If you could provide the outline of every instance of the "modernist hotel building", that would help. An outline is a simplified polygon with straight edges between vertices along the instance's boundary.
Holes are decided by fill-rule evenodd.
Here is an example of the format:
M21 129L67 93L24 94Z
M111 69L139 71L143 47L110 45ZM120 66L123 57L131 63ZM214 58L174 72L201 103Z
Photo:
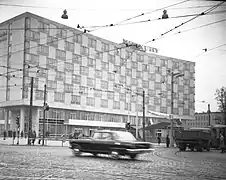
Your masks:
M158 55L157 53L151 53L138 50L115 43L109 41L30 13L26 12L0 24L0 95L1 118L1 133L3 129L12 130L16 129L16 117L20 116L20 130L27 131L28 126L31 80L34 76L33 93L32 124L32 129L37 130L42 130L43 112L44 88L45 83L47 87L47 102L50 108L46 113L46 126L51 134L71 133L75 128L79 128L88 136L93 129L101 128L116 129L125 128L125 123L130 121L132 125L136 124L136 118L138 115L138 126L142 127L142 92L145 91L145 104L146 124L168 121L157 113L170 114L171 110L171 76L170 72L179 72L185 75L174 80L174 106L173 110L174 114L183 120L194 119L195 71L195 63L187 61Z

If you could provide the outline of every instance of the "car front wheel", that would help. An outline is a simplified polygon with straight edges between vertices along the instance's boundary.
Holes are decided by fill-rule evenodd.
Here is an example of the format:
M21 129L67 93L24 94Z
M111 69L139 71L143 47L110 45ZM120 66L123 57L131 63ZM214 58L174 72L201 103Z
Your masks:
M136 159L137 155L138 154L133 154L131 155L130 156L131 159Z
M119 155L118 152L114 151L111 152L111 157L114 159L118 160L119 159Z

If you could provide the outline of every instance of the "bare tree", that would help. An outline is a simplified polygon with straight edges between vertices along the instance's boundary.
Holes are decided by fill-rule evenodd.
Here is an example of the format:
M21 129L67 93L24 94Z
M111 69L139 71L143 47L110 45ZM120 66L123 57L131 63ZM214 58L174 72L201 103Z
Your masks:
M216 90L215 97L215 98L217 101L219 111L224 113L224 124L226 124L226 87L221 87L221 88Z

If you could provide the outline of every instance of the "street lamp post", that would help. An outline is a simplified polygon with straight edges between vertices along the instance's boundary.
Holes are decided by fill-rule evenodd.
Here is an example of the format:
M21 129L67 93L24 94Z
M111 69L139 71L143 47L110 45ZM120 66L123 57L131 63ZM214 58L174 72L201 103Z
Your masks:
M171 72L171 108L170 123L171 123L170 130L170 146L172 147L174 146L173 131L173 124L174 126L173 118L174 110L173 112L174 104L174 77L177 78L184 76L185 75L181 73L177 73Z

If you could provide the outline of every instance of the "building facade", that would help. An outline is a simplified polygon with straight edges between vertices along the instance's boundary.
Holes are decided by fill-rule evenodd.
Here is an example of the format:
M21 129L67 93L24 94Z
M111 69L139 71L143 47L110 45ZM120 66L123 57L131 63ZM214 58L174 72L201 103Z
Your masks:
M0 105L5 111L5 125L10 121L10 129L16 129L15 118L20 115L20 130L28 131L29 106L31 85L31 77L34 77L33 92L32 129L37 130L42 129L43 113L44 85L47 84L47 102L50 108L46 113L46 123L48 131L52 134L70 133L75 127L82 129L85 134L89 134L93 128L124 128L127 120L136 125L136 117L138 117L138 126L142 126L142 106L143 100L142 95L143 89L145 92L145 107L146 123L156 123L159 121L148 111L170 114L171 110L170 106L171 102L171 76L170 72L179 72L185 75L174 80L174 105L173 112L183 120L194 119L195 71L195 63L183 60L162 56L152 53L148 53L136 50L121 44L114 43L104 39L97 37L33 14L29 13L24 13L0 24L0 60L1 64L0 69L1 74L0 79L1 90Z
M195 119L187 122L187 128L198 127L196 128L201 128L209 126L209 114L207 113L195 113ZM210 125L218 125L216 124L224 125L224 113L220 112L211 112L210 115Z

